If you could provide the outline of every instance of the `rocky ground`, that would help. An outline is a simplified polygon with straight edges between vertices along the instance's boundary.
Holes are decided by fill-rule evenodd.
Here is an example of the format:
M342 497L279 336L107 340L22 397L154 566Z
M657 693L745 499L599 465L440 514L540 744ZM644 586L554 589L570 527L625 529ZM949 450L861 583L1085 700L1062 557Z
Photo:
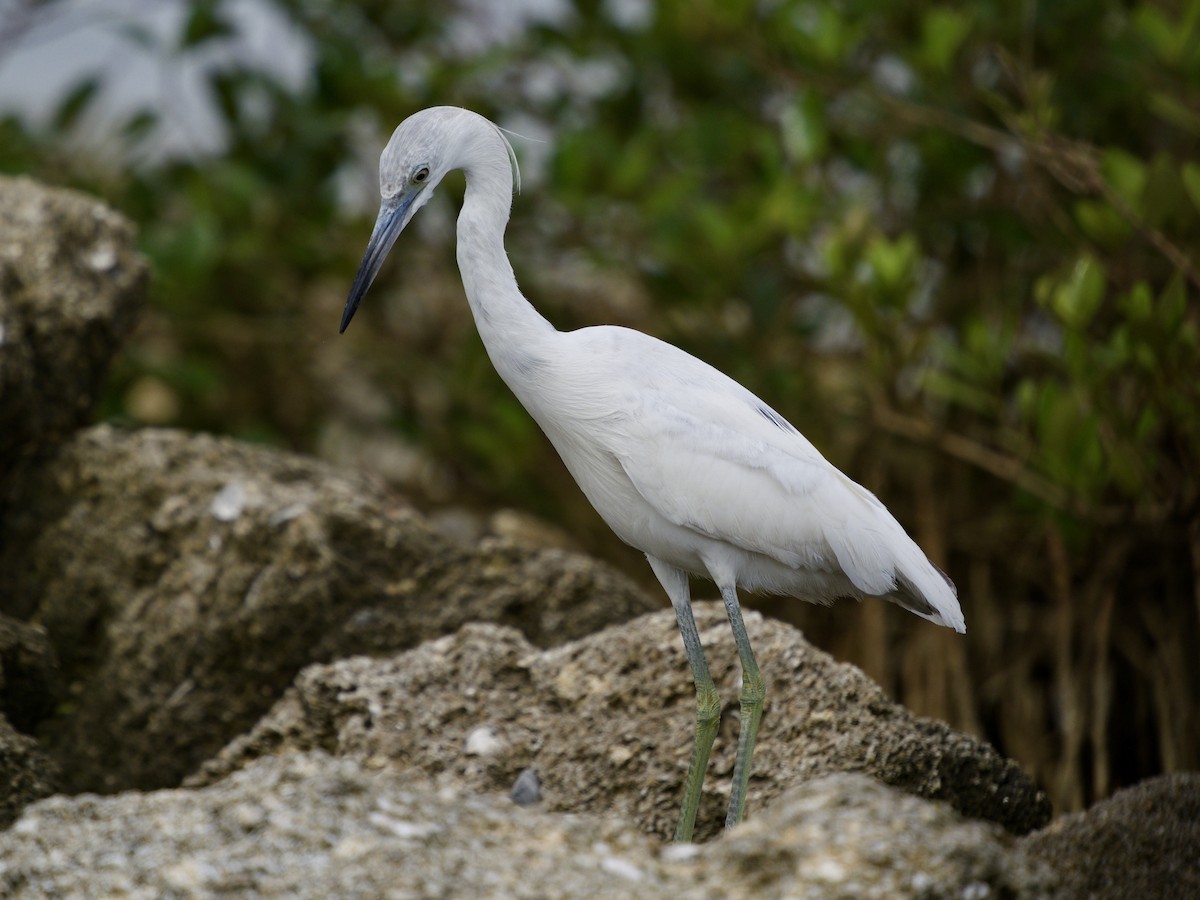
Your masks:
M1175 774L1140 784L1082 813L1050 821L1049 803L1019 768L985 743L901 709L857 669L831 660L790 627L752 614L746 619L769 690L745 824L725 835L719 832L736 739L737 662L720 605L697 603L697 619L714 675L731 711L715 745L694 846L668 844L689 752L695 699L672 613L617 572L578 554L516 538L454 539L373 480L316 461L222 439L162 430L125 431L87 424L107 365L135 321L146 274L126 222L88 197L0 178L0 801L0 895L17 897L192 896L1157 897L1200 896L1200 774Z

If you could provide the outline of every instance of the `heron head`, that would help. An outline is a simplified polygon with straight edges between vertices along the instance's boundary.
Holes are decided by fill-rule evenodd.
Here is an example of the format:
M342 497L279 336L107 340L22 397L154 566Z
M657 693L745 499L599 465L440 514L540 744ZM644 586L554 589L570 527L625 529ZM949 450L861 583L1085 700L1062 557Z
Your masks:
M381 155L379 172L381 200L380 210L346 303L339 331L344 332L396 239L420 208L430 200L436 187L449 171L464 166L481 136L499 135L515 165L515 159L511 147L495 125L475 113L455 107L434 107L412 114L397 127Z

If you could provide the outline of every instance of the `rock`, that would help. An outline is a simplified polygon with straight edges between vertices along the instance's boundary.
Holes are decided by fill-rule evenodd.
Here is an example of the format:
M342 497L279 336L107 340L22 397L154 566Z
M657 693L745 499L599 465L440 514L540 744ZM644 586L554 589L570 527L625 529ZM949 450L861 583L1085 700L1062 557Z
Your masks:
M0 526L0 601L11 615L38 620L48 631L71 687L71 713L45 725L46 748L61 762L68 791L170 786L261 717L305 664L355 653L394 652L479 619L515 625L539 645L565 641L654 607L654 603L618 573L581 556L494 540L466 547L439 535L408 505L382 496L374 483L315 461L228 440L153 429L126 433L103 426L79 433L52 461L30 470Z
M1048 827L1025 837L1021 843L1030 857L1045 862L1059 872L1071 896L1108 900L1200 897L1200 772L1170 774L1152 778L1117 793L1086 810L1059 818Z
M928 897L1049 897L1054 888L1046 873L1006 848L1010 839L994 826L964 821L944 807L903 795L858 776L835 776L793 790L770 811L708 847L661 845L611 816L554 815L537 808L521 808L502 795L474 795L454 781L433 782L411 771L369 770L352 760L311 753L265 758L205 789L54 798L32 805L9 831L0 835L0 895L13 898L121 896L394 897L621 897L658 898L893 897L906 895Z
M388 659L355 658L308 668L266 718L203 766L189 784L209 783L268 753L316 749L376 762L390 760L438 776L449 773L478 791L507 791L524 768L534 767L541 779L543 802L549 810L615 813L664 838L673 833L681 787L690 756L695 710L694 689L672 612L664 610L551 650L537 651L513 629L477 624ZM750 817L789 788L834 772L857 771L920 796L945 801L969 817L990 819L1020 833L1049 820L1049 802L1017 767L987 745L936 722L918 719L892 702L865 675L808 645L797 630L750 612L746 622L767 686L767 702L750 784ZM721 604L697 603L694 609L713 675L729 709L736 709L740 675L734 646ZM718 733L697 823L697 838L718 834L723 822L736 743L736 724L728 721Z
M34 739L15 730L4 716L0 716L0 829L6 828L27 804L52 794L56 788L59 780L59 770Z
M104 797L57 797L34 806L0 841L0 895L7 897L185 896L336 897L553 896L625 896L631 887L653 889L649 841L616 821L555 816L518 808L505 797L473 797L392 771L369 773L351 761L314 754L266 760L204 791L169 790Z
M841 773L822 777L788 790L759 815L703 849L703 863L695 874L705 896L722 897L732 884L748 897L926 898L1013 897L1049 898L1062 896L1053 870L1016 851L1016 840L994 824L964 819L946 804L929 802L887 787L861 774Z
M29 736L40 721L52 714L59 694L58 674L54 654L43 629L0 615L0 828L7 827L25 805L53 793L61 779L59 769L33 737Z
M44 629L0 614L0 711L14 728L31 734L39 722L52 714L61 692L57 660Z
M87 421L95 404L111 358L132 329L142 303L147 267L136 251L133 228L127 220L93 198L71 191L44 187L27 178L0 177L0 453L0 478L11 481L21 462L63 440Z

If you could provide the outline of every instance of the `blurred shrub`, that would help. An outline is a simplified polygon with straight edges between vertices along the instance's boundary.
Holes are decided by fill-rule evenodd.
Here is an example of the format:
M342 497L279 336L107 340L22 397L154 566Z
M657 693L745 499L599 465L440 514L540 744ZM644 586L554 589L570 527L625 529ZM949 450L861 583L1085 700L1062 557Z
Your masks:
M1068 808L1157 770L1200 766L1200 669L1194 649L1200 639L1200 366L1195 249L1200 243L1200 5L1067 0L1049 4L904 4L690 0L579 2L491 38L482 4L290 1L280 5L312 42L315 68L306 86L288 90L248 67L223 68L210 78L230 144L222 156L116 170L64 153L60 139L96 94L92 84L69 96L49 132L33 134L14 120L0 124L0 166L95 189L135 217L157 270L152 318L113 379L109 414L121 416L134 387L152 378L178 398L163 414L177 423L311 448L331 422L387 422L443 461L433 497L524 505L563 522L598 552L617 553L543 440L492 371L472 330L454 268L450 203L435 204L417 220L348 336L334 347L337 315L374 212L349 206L392 125L424 105L464 104L515 128L552 136L549 146L516 140L519 154L544 157L515 206L508 244L526 292L563 329L606 320L630 323L682 345L767 397L847 471L879 492L958 583L971 631L966 645L874 604L833 616L770 604L864 666L910 705L985 734L1026 763ZM224 2L193 0L173 54L227 39ZM125 129L132 147L153 132L154 115L143 111Z

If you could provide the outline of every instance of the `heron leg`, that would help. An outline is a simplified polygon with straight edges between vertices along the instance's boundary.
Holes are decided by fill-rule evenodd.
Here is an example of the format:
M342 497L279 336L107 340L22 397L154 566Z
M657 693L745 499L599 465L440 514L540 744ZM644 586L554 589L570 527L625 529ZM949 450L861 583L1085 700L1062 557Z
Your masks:
M675 835L675 842L691 842L705 774L719 723L721 710L719 697L708 667L690 604L690 590L687 573L648 556L652 568L671 600L692 672L697 696L697 710L694 745L682 797L680 815Z
M730 828L743 818L748 781L751 769L751 760L761 718L765 693L765 685L751 648L742 617L735 586L731 584L720 588L742 665L742 686L740 696L740 707L741 717L730 802L725 827Z

